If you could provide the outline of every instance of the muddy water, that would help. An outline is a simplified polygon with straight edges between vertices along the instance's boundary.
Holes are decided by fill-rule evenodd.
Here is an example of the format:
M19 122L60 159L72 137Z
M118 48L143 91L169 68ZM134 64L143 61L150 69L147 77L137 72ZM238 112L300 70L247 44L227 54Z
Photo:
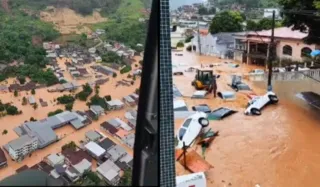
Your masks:
M93 123L77 131L68 125L55 130L56 134L63 139L61 140L33 153L31 157L25 158L22 162L18 163L11 160L9 155L5 152L8 163L8 167L2 168L0 170L0 180L15 173L16 170L24 165L31 167L42 160L48 155L52 153L56 153L61 151L61 146L71 141L73 141L79 145L81 140L84 140L86 132L90 130L97 130L106 137L110 138L111 140L125 148L130 155L133 155L133 150L121 142L113 136L105 132L100 130L100 124L105 121L117 117L127 122L124 116L126 110L130 109L130 107L125 107L125 109L110 112L103 116L99 117L99 121L93 121ZM32 117L38 120L46 118L48 113L57 109L65 109L64 105L58 104L54 101L56 98L65 94L70 94L69 92L60 93L60 92L49 93L46 88L36 89L35 97L39 107L35 111L30 104L22 105L22 100L23 96L27 97L31 95L30 92L19 92L19 97L14 97L13 93L0 93L0 100L4 103L13 102L11 103L24 112L17 116L6 116L0 118L0 133L7 129L8 134L0 134L0 145L1 147L10 141L18 137L13 129ZM138 77L133 86L120 86L116 87L117 81L124 79L128 79L127 77L128 73L124 74L117 72L118 76L115 78L109 77L110 81L100 86L99 96L111 95L112 99L120 99L134 92L140 85L140 78ZM73 107L73 110L79 110L83 111L88 109L85 102L76 100ZM84 84L95 80L93 71L88 66L86 64L87 70L93 77L82 80L76 80L77 83ZM64 63L64 59L57 59L59 66L66 71L66 67ZM49 103L47 107L41 107L39 101L40 97ZM6 81L0 83L7 85L12 84L15 80L11 78ZM136 62L132 65L132 69L137 69L136 65L142 57L135 57ZM70 75L67 71L63 74L68 81L73 81ZM77 92L72 94L75 94L83 89L79 88ZM95 170L95 166L94 164L93 170Z
M207 172L208 187L222 187L226 186L247 187L254 186L259 183L261 187L288 187L319 186L317 180L320 176L320 147L317 145L320 140L320 112L312 111L309 106L294 97L295 93L302 91L314 91L320 93L320 84L311 81L299 82L290 82L274 83L274 91L280 96L280 101L278 105L274 106L268 106L262 111L262 115L258 117L244 116L243 113L247 99L241 93L237 93L237 100L232 102L226 102L219 99L212 99L210 95L207 99L193 100L186 97L184 99L190 109L192 105L206 103L213 109L223 106L226 106L237 110L237 113L221 121L210 121L210 127L214 130L220 130L220 136L216 138L210 147L206 152L206 160L215 167ZM222 76L218 83L218 90L232 90L225 84L230 82L229 75L236 72L242 74L255 67L241 66L235 69L223 65L213 70L219 71ZM182 58L173 54L173 60L191 64L196 64L201 61L204 64L221 62L226 61L210 57L197 57L192 54L185 53ZM179 90L185 94L190 94L193 90L189 83L195 74L181 77L174 77L174 82ZM266 82L253 83L245 81L253 88L253 92L260 94L265 92ZM177 175L181 175L187 173L182 167L177 164ZM175 127L177 130L181 124L181 120L176 120ZM196 146L192 147L201 155L201 148Z

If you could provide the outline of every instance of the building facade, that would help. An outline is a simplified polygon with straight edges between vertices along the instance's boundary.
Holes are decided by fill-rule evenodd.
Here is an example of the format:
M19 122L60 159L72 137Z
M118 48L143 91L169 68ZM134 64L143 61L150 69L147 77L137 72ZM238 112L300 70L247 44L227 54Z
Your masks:
M17 161L21 160L26 156L30 154L38 148L38 142L37 138L33 137L30 137L29 135L25 135L20 137L19 138L12 141L7 144L8 152L12 159Z
M241 33L235 34L234 53L234 60L240 62L249 64L253 64L262 66L266 66L266 61L269 55L269 49L271 38L271 30L264 31L256 32ZM275 49L276 56L279 61L289 60L297 62L303 62L308 55L318 47L314 44L310 45L304 43L303 40L307 35L307 33L303 33L299 31L294 31L288 27L283 27L274 29L275 43Z

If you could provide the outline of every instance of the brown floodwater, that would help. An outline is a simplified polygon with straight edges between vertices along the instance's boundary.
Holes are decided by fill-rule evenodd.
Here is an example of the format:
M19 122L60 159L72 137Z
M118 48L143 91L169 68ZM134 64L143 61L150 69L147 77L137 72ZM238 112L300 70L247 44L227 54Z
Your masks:
M10 116L0 117L0 147L19 137L17 135L13 129L32 117L38 120L46 118L49 112L59 109L65 109L64 105L58 104L54 101L56 98L65 94L75 94L83 89L79 88L75 93L63 92L48 92L46 88L36 89L35 97L39 107L35 110L30 104L22 105L22 98L30 96L30 92L19 92L18 96L14 97L13 93L0 93L0 100L4 103L12 102L12 104L18 107L18 109L23 111L22 114L15 116ZM11 160L10 156L5 152L8 163L8 167L2 168L0 170L0 180L15 173L16 170L24 165L26 165L30 167L38 163L51 153L56 153L60 152L63 145L72 141L73 141L80 146L80 141L85 139L85 133L90 130L95 130L100 132L106 137L125 148L130 155L133 155L133 150L113 136L109 135L100 129L100 124L105 121L117 117L127 122L124 116L126 110L132 108L127 106L123 109L118 111L112 111L105 115L100 117L98 121L93 121L93 123L77 131L73 129L70 125L65 126L55 130L56 134L63 139L33 153L31 157L27 157L23 161L19 163ZM128 79L127 77L128 73L122 74L117 70L118 77L114 78L110 77L110 81L100 86L99 96L111 95L112 99L120 99L134 92L140 85L140 77L137 77L137 79L132 86L120 86L116 87L117 81L124 79ZM82 84L96 80L94 71L88 67L91 65L83 65L92 76L92 77L81 80L76 80L77 83ZM76 100L73 107L73 110L79 110L83 111L88 109L85 102ZM0 83L2 85L9 85L16 81L15 79L11 78ZM66 67L64 63L65 59L58 59L57 60L61 69L66 70ZM136 62L132 65L132 69L140 68L138 63L141 57L135 57ZM48 107L41 107L39 100L41 98L48 102ZM64 77L69 81L73 81L69 73L65 70ZM8 134L2 134L3 130L7 130ZM93 170L95 170L96 165L94 162L93 166ZM105 79L107 76L103 76Z
M243 115L247 99L244 93L236 93L237 100L227 102L220 99L212 99L211 95L204 99L191 99L188 97L194 91L190 83L194 77L194 73L187 73L183 76L174 76L174 83L179 90L185 95L184 99L190 109L194 104L207 104L213 109L223 106L237 110L237 113L220 121L210 121L210 127L214 130L219 130L220 134L206 151L205 158L214 168L206 172L209 187L222 187L226 186L247 187L254 186L258 184L262 187L289 187L319 186L317 180L320 176L320 147L318 143L320 140L320 111L315 111L302 101L296 99L295 94L302 91L312 91L320 93L320 84L312 80L298 81L278 82L274 83L274 90L280 99L279 105L269 106L262 110L262 115L256 117ZM222 76L218 82L218 91L231 91L230 87L225 85L231 81L230 75L234 73L244 74L253 68L258 68L240 64L240 68L231 68L224 64L213 69ZM211 57L200 57L184 51L184 57L172 55L174 62L190 64L193 65L213 63L217 63L227 61ZM259 94L265 93L267 82L252 82L243 80L252 87L254 93ZM182 175L187 173L179 163L176 163L176 171L177 175ZM175 126L176 130L180 127L182 120L176 120ZM201 156L201 148L197 146L190 148L195 149Z

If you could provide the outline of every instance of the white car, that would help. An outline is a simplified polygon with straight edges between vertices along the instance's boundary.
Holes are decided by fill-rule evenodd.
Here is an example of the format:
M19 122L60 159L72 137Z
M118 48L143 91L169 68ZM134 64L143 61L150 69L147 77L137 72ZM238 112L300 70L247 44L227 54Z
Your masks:
M185 119L180 128L178 131L177 136L178 143L177 148L178 148L182 149L185 142L185 146L189 147L198 136L202 129L203 128L208 126L209 124L209 122L207 118L207 114L203 112L195 112L197 113L193 114Z
M177 68L172 68L173 75L183 75L185 70L184 70L181 68L175 67Z
M275 104L279 102L278 98L274 92L267 92L266 94L262 96L258 96L253 98L249 101L247 109L245 110L245 114L248 115L261 115L261 109L267 105L270 104Z
M262 75L266 72L264 70L258 69L253 69L255 70L251 70L249 73L249 75Z

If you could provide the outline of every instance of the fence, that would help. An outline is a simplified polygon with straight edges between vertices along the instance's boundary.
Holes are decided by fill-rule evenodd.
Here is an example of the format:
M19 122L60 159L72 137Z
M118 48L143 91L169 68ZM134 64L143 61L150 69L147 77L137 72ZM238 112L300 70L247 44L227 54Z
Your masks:
M314 69L316 70L301 71L289 72L273 73L272 76L272 80L277 81L286 81L299 80L303 80L309 78L320 80L320 69ZM268 75L266 72L265 74L257 75L249 75L249 79L252 81L264 81L268 80Z

